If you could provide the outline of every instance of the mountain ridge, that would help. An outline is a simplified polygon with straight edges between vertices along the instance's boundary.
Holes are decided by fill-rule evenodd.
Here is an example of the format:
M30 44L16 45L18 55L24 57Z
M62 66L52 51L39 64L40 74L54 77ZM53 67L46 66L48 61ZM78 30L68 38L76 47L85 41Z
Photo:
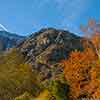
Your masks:
M83 49L82 45L80 41L81 37L78 36L73 34L68 31L60 30L53 28L47 28L45 29L41 29L41 30L37 32L32 34L19 44L17 45L17 49L23 54L26 60L25 62L32 65L34 70L39 74L41 74L41 83L45 81L47 78L48 80L51 79L53 77L59 76L57 72L62 73L62 67L56 67L60 65L56 64L63 59L66 59L71 51L75 50L76 49L82 50ZM51 73L51 69L55 67L53 66L56 66L55 72Z
M4 51L8 48L11 48L17 45L18 42L25 38L24 36L20 36L16 34L11 33L6 31L0 31L0 51Z

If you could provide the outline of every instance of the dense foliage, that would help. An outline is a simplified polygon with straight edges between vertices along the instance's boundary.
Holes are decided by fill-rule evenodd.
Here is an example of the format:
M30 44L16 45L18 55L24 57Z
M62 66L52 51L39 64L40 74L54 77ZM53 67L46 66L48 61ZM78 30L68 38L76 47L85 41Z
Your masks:
M69 86L67 86L67 83L62 83L61 81L57 80L52 80L49 85L49 90L53 97L57 100L64 100L68 98L67 95L67 94L69 91Z
M83 52L78 51L76 50L70 53L70 58L63 61L62 62L64 70L65 77L68 82L70 85L70 90L69 94L73 99L82 98L100 98L100 24L91 19L88 23L88 26L84 27L81 27L83 31L84 31L86 36L86 37L84 38L88 40L81 40L81 41L83 44L84 48Z
M91 98L94 97L100 98L100 79L96 77L100 75L100 64L97 58L91 49L87 48L89 49L84 50L83 52L77 51L73 52L70 54L70 58L67 60L63 61L64 67L64 71L65 77L68 82L70 85L70 90L69 95L73 98L88 97L88 98L91 97Z

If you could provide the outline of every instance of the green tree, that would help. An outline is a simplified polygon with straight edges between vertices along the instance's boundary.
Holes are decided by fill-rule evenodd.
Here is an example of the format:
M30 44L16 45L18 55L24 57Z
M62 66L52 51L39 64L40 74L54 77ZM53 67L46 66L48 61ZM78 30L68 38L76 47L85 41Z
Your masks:
M69 86L65 83L60 82L62 81L56 80L52 80L51 82L50 80L49 89L49 90L52 95L53 96L57 99L55 100L68 100L67 97L68 99L67 94L69 91Z

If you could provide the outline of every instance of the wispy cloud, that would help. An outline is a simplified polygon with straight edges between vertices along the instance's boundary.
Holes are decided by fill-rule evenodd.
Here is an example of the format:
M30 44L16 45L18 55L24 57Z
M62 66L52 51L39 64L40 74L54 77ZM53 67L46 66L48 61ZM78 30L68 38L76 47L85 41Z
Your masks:
M33 5L33 8L36 7L36 9L40 9L44 7L45 7L45 5L51 0L34 0L33 3L34 4L36 5Z
M77 18L78 19L83 12L84 14L84 12L86 9L87 4L88 0L44 0L38 1L40 0L35 0L38 2L37 5L38 3L37 7L41 9L41 8L45 8L49 2L49 5L51 5L55 3L55 8L59 11L60 15L61 16L62 16L67 19L70 20L75 20Z
M56 6L58 10L59 8L59 12L60 11L62 16L63 16L62 20L60 22L61 27L65 28L68 29L66 28L71 29L75 32L79 31L78 30L78 26L77 28L75 24L77 23L77 20L78 22L81 17L83 13L84 14L87 9L88 1L89 0L55 0L55 1L57 5Z
M80 17L81 19L82 13L83 15L86 10L87 10L88 0L40 0L42 1L36 0L37 2L37 9L38 7L41 11L41 8L43 12L44 9L48 9L47 5L48 6L49 5L53 7L54 11L57 11L57 14L59 14L58 17L60 18L58 24L59 22L59 26L62 28L67 28L71 27L72 29L72 26L74 30L78 30L77 29L75 25L78 20L79 22ZM55 4L55 8L54 6ZM51 16L53 16L52 14ZM50 12L50 9L49 10Z
M80 16L86 9L87 0L53 0L55 1L57 5L56 6L57 10L58 8L60 12L61 11L63 16L67 18L66 19L72 20L73 19L79 18Z
M8 31L8 29L1 24L0 25L0 26L3 30Z

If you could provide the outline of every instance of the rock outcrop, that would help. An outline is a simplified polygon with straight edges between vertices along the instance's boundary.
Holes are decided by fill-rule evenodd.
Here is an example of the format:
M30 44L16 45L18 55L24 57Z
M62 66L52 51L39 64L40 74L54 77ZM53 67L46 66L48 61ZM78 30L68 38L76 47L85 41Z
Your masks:
M82 49L82 46L80 42L80 37L73 34L67 31L59 30L52 28L46 28L48 29L43 29L38 32L33 34L20 44L18 46L23 54L26 56L28 61L31 62L30 59L30 58L33 59L33 58L37 60L42 60L44 64L45 63L50 63L48 62L53 63L54 61L54 63L58 61L67 57L69 52L76 49Z

